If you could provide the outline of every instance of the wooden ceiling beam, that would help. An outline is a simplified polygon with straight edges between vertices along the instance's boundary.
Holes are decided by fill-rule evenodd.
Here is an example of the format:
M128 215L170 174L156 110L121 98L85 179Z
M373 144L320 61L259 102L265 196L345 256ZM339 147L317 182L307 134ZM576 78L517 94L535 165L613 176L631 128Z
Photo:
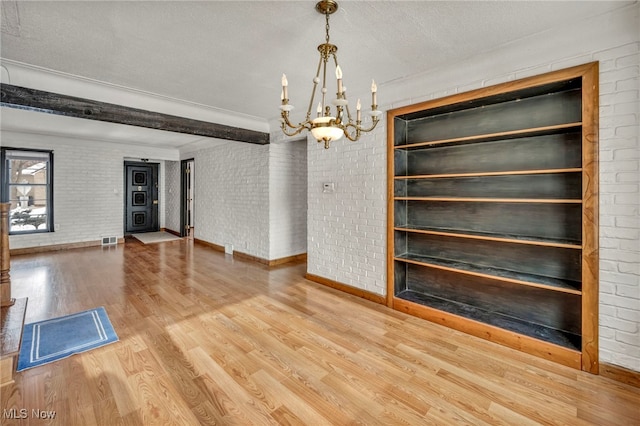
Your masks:
M264 145L269 143L269 134L262 132L171 115L71 96L6 84L0 84L1 94L0 106L47 113L52 114L142 127L159 130Z

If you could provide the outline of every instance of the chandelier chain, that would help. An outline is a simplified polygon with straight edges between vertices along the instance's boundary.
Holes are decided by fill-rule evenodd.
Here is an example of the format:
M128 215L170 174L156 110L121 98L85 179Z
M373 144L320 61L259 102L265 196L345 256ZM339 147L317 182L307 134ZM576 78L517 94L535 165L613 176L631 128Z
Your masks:
M329 13L325 13L326 23L325 30L326 28L326 43L329 44L330 37L329 34L330 29L329 18Z

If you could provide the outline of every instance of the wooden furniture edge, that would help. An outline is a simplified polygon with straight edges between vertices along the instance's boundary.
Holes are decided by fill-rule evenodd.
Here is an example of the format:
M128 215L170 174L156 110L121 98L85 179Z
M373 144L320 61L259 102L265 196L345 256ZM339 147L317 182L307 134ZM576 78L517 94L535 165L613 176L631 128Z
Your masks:
M2 333L3 343L0 347L0 358L4 358L18 353L20 348L21 338L14 336L11 340L11 347L7 347L5 339L7 333L13 324L14 325L20 323L20 327L16 328L21 336L23 329L22 324L24 321L28 299L26 298L18 298L14 304L6 307L2 307L2 315L3 319L2 326Z
M599 134L599 62L591 62L584 70L582 74L582 143L583 173L582 178L583 196L582 232L583 236L582 263L582 283L583 287L582 306L582 370L597 374L599 367L599 222L598 204L599 178L598 156Z
M26 309L28 302L28 298L17 298L14 305L2 307L2 316L3 320L1 329L2 343L0 347L0 358L4 358L19 353L22 338L15 335L11 335L10 347L7 347L5 338L7 337L7 333L11 331L10 329L17 324L21 325L15 329L19 332L20 337L22 335L24 319L26 314Z
M395 114L391 111L387 111L387 269L386 273L387 277L387 288L385 304L392 309L393 305L393 296L395 293L395 270L394 266L395 248L395 243L394 239L395 231L395 216L394 197L395 193L394 189L395 183L395 152L394 148L395 128Z
M4 307L13 305L15 303L15 299L11 295L10 261L9 226L9 219L10 203L0 203L0 240L1 244L0 249L0 306Z
M638 388L640 388L640 372L631 370L623 367L603 362L599 363L599 374L602 376L618 382Z
M385 305L387 301L385 296L374 293L348 285L326 278L312 274L306 272L305 279L327 286L358 297L380 304Z
M15 362L15 357L8 357L4 358L0 358L0 389L8 385L15 383L14 375L13 373L16 367Z
M16 371L24 327L28 298L17 298L12 306L2 306L2 333L0 337L2 341L0 356L0 387L14 383L14 379ZM7 343L12 347L7 347Z
M102 240L96 240L94 241L90 241L71 243L56 244L50 245L31 247L12 249L10 251L11 255L17 255L34 254L55 251L67 250L81 248L100 246L102 245ZM124 244L125 240L124 238L118 238L118 244Z
M493 326L466 318L394 297L393 308L397 310L474 336L498 344L579 370L581 365L581 355L579 351L566 348Z

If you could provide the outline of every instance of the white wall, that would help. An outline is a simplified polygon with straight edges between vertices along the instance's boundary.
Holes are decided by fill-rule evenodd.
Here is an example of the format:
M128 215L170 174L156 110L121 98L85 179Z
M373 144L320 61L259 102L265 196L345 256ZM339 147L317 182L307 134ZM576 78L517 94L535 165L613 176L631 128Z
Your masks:
M618 11L514 42L492 52L467 59L461 63L379 87L378 98L385 110L597 60L600 64L600 176L601 184L600 207L600 356L602 361L640 371L640 287L639 150L638 139L640 90L638 80L640 73L639 4ZM356 143L338 141L327 152L313 142L309 144L308 211L308 272L379 294L386 294L386 131L384 122ZM336 182L335 194L322 194L322 182Z
M269 145L260 145L227 141L208 148L203 148L193 152L182 152L182 158L194 158L195 166L195 234L195 238L222 246L229 244L233 245L234 250L264 259L269 259Z
M269 151L269 230L270 242L269 259L271 260L283 258L307 252L307 148L306 139L300 140L281 142L272 136Z
M172 150L154 149L134 145L112 144L90 140L81 140L54 136L2 131L2 146L50 150L54 150L54 222L60 228L56 231L49 233L10 236L11 249L101 240L103 236L123 237L124 194L123 196L124 162L127 158L135 159L149 158L151 162L160 162L159 214L160 226L164 226L162 162L166 159L176 158L177 153ZM41 113L34 112L34 120Z
M380 294L386 293L386 135L383 120L373 133L354 143L344 139L334 142L328 150L311 138L308 147L308 272L313 274ZM334 183L334 193L323 193L323 183Z
M165 190L164 194L165 204L165 217L164 228L177 232L181 232L180 226L181 200L181 163L178 161L167 161L165 164L165 172L164 176Z
M227 141L216 141L208 147L203 143L193 144L191 150L182 150L181 158L194 158L195 166L195 238L223 246L231 244L234 250L268 260L274 260L299 254L306 253L307 166L306 155L306 143L302 141L283 141L279 134L274 132L270 145L259 145Z

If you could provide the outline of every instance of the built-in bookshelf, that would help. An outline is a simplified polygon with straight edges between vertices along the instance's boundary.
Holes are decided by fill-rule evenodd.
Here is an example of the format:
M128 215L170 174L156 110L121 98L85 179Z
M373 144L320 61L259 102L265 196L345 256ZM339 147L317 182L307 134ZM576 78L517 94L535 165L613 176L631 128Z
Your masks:
M595 373L598 367L598 201L597 149L598 145L598 63L588 64L388 111L388 305L396 309L560 363Z

